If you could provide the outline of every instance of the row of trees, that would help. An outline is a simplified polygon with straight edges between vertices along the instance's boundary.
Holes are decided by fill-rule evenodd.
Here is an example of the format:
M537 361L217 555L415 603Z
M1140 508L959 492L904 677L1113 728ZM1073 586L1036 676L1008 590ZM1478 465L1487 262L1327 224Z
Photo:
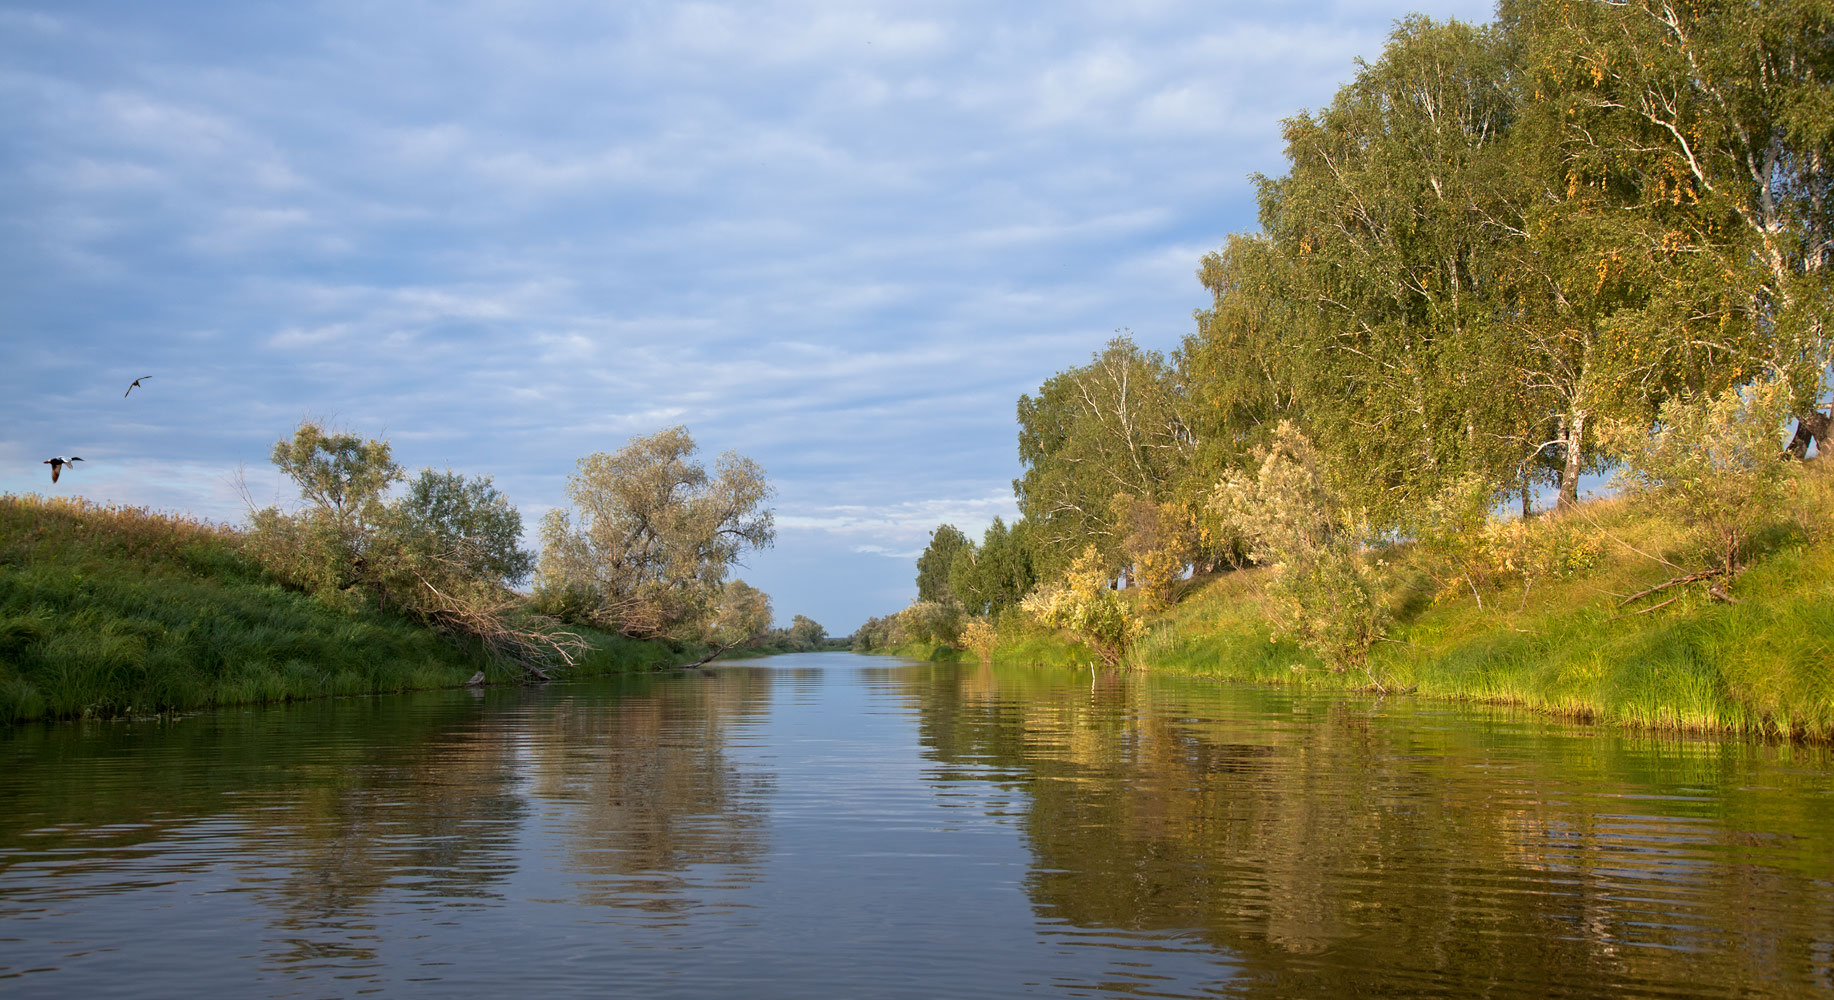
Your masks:
M411 480L393 460L389 444L307 423L274 446L271 460L298 486L303 503L298 510L251 509L249 545L265 566L281 581L353 610L368 603L395 608L443 629L475 638L538 675L573 662L587 644L566 625L587 625L635 638L663 638L706 645L715 654L766 635L774 620L768 595L727 575L745 552L772 543L771 487L756 463L730 452L720 457L712 474L693 458L696 446L684 427L634 439L620 451L584 457L566 486L573 508L551 510L541 523L541 557L521 549L522 516L489 479L427 469ZM824 637L819 625L799 615L780 641L818 646ZM533 576L532 596L516 591Z
M1169 359L1119 335L1087 364L1063 371L1018 401L1021 521L999 535L1022 552L998 557L1061 597L1094 571L1163 602L1188 573L1254 560L1306 566L1339 604L1365 587L1355 553L1378 539L1450 537L1476 528L1499 501L1518 502L1525 517L1544 488L1563 510L1577 503L1581 475L1631 462L1631 485L1671 482L1648 463L1694 439L1681 431L1788 417L1795 457L1826 446L1834 200L1834 1L1502 0L1490 25L1407 18L1327 108L1285 121L1286 173L1257 179L1260 231L1234 235L1198 271L1213 300ZM995 613L1014 599L970 582L986 550L944 525L919 561L922 600L959 600L971 614ZM1354 646L1382 627L1374 603L1357 635L1316 641ZM1784 444L1785 422L1758 428Z

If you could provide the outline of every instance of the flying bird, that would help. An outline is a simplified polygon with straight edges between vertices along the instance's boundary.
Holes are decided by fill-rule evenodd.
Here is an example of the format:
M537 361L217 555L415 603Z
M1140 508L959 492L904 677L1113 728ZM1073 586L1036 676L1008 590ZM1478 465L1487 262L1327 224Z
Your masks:
M130 384L126 392L124 392L124 399L130 394L132 389L140 386L144 378L152 377L150 374L136 379Z
M52 466L52 479L53 483L57 482L61 471L62 467L78 461L82 461L81 457L74 457L67 459L60 456L52 459L45 460L43 464L48 464Z

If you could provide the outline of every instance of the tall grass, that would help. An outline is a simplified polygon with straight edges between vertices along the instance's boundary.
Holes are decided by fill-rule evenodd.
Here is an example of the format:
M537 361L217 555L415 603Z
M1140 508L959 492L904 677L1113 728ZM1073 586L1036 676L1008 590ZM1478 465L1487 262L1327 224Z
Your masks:
M405 691L462 684L481 668L492 681L516 680L519 670L413 622L381 612L346 613L267 580L233 528L141 509L98 505L76 500L0 496L0 722L161 712L230 704ZM607 673L656 664L670 652L611 636L597 636L579 672Z
M1592 502L1573 515L1602 553L1588 570L1559 579L1450 588L1437 585L1433 553L1402 544L1384 552L1385 585L1397 625L1370 653L1368 674L1330 672L1316 657L1288 641L1271 639L1274 629L1263 610L1267 570L1230 572L1195 585L1185 598L1153 620L1127 660L1134 667L1245 682L1339 691L1380 685L1439 698L1502 704L1648 730L1728 732L1834 740L1834 541L1818 526L1834 524L1834 467L1818 460L1804 466L1794 510L1782 510L1754 533L1750 565L1730 587L1734 603L1711 600L1701 584L1662 592L1675 603L1640 614L1654 599L1622 604L1623 598L1670 579L1697 557L1682 527L1656 510L1617 499ZM1081 661L1033 641L1027 660L1071 664Z

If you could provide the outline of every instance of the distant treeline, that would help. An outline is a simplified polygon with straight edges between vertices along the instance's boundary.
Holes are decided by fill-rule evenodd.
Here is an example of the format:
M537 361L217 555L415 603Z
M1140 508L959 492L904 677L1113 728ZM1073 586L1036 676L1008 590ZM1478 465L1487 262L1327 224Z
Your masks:
M1288 625L1342 666L1382 633L1384 612L1363 567L1366 548L1402 538L1461 545L1500 504L1519 505L1524 517L1545 489L1563 511L1577 504L1581 475L1621 468L1627 486L1691 509L1704 547L1700 572L1737 573L1743 542L1724 526L1740 507L1775 495L1772 461L1826 448L1834 171L1834 2L1504 0L1485 26L1408 17L1326 108L1284 121L1286 172L1257 178L1260 231L1233 235L1197 272L1213 300L1170 358L1121 337L1018 400L1021 521L995 524L978 543L943 524L918 562L919 605L863 627L855 643L866 648L919 640L974 644L973 630L1026 603L1032 620L1095 636L1116 656L1137 629L1108 589L1125 582L1143 604L1164 603L1190 574L1254 562L1286 565L1284 602L1365 617L1347 636L1310 635L1294 609ZM1561 560L1550 534L1539 558Z

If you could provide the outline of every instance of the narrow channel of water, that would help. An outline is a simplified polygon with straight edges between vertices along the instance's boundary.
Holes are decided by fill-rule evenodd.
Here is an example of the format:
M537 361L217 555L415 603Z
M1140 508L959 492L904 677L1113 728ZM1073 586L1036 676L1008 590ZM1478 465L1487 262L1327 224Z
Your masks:
M1324 700L1139 675L916 663L818 653L618 682L329 702L150 721L34 726L0 735L0 996L228 995L276 997L537 995L866 997L1791 996L1834 994L1834 763L1826 749L1634 736L1524 716L1419 703Z

